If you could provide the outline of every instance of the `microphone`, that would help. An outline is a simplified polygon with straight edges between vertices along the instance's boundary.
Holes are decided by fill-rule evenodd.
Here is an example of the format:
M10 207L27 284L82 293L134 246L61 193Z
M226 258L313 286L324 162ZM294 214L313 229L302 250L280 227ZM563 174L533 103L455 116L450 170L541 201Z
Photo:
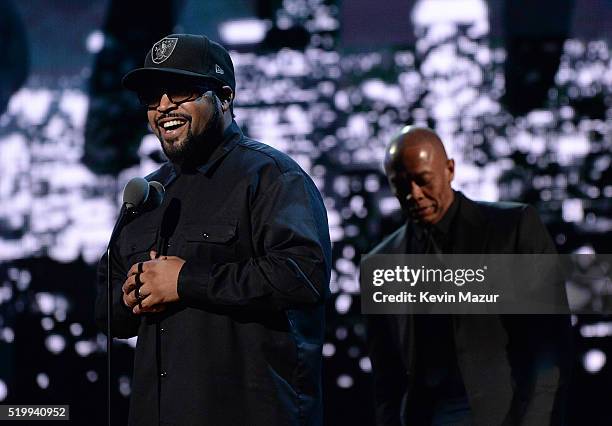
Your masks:
M149 195L153 208L159 207L162 203L164 198L165 192L165 188L160 182L156 181L151 181L148 186L154 190L153 195Z
M152 210L158 207L162 204L165 192L164 186L160 183L156 181L147 182L144 178L136 177L127 182L123 192L123 204L128 211L134 213L141 213L145 211Z

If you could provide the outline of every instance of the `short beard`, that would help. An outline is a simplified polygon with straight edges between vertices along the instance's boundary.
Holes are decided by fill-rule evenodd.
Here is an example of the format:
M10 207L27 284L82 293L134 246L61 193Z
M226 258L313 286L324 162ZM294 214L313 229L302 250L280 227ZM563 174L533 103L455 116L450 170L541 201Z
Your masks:
M184 168L190 168L205 163L217 146L221 143L224 129L220 103L217 97L214 96L215 107L213 111L213 115L207 123L203 133L197 138L193 135L190 121L187 135L182 144L166 144L159 135L162 149L167 158L173 163L180 165Z

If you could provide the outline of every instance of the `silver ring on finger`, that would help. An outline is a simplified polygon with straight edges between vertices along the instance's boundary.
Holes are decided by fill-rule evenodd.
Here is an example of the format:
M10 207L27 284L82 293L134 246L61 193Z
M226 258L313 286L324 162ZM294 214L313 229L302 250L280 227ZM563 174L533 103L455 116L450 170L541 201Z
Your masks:
M140 286L137 286L135 289L135 296L136 298L139 302L143 300L144 299L140 293Z

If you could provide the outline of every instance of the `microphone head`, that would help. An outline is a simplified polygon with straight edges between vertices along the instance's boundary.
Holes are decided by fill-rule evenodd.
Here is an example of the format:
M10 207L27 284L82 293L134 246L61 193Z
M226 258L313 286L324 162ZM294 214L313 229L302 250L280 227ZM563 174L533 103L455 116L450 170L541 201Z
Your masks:
M149 194L149 200L147 200L147 204L149 204L152 209L159 207L162 203L164 198L165 190L164 186L160 182L154 181L149 182L150 187Z
M144 204L149 196L150 189L149 188L149 183L143 178L139 177L135 177L130 180L126 185L123 192L123 202L128 209L134 209L139 207Z

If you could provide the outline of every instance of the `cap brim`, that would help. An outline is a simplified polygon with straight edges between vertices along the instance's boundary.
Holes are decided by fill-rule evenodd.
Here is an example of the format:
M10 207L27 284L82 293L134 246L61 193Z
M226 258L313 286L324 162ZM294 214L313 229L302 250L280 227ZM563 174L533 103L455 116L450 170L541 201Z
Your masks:
M122 78L122 85L129 90L137 91L142 89L167 83L171 77L180 78L193 82L213 81L222 85L227 85L227 83L212 76L208 76L201 74L183 70L170 68L141 68L130 71Z

